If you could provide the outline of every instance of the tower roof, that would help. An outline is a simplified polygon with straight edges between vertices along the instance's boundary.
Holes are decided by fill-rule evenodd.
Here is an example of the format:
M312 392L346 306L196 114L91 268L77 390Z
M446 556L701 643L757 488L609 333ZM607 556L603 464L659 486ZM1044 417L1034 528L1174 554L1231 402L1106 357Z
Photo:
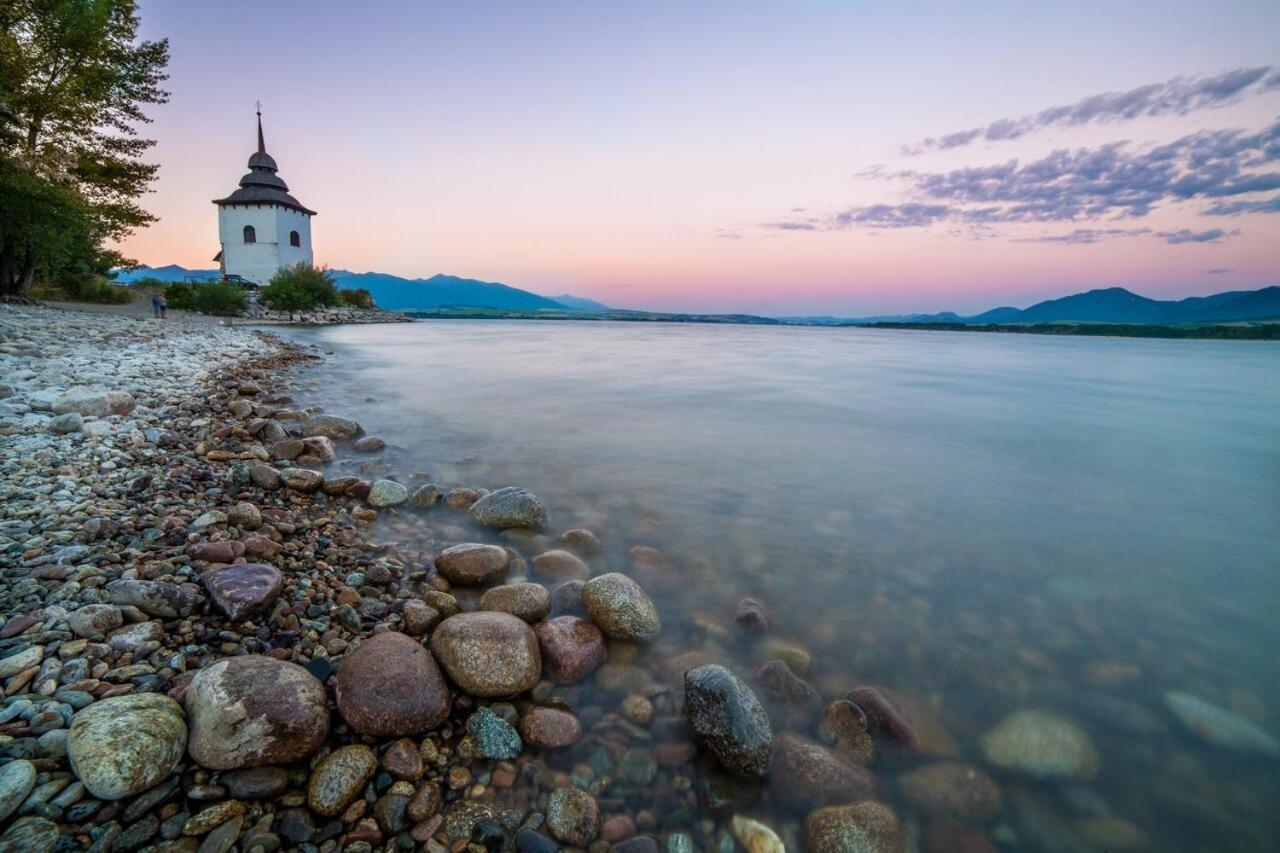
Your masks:
M225 198L212 201L217 205L254 204L274 204L296 210L307 215L315 215L315 211L308 209L289 193L287 183L276 174L278 169L274 159L266 152L260 109L257 114L258 147L248 160L249 172L240 179L239 188Z

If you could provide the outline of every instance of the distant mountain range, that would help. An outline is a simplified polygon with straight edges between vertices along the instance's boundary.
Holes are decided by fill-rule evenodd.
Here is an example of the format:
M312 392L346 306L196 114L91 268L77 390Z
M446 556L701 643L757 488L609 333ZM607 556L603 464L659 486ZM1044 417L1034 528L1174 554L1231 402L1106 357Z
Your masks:
M503 284L438 274L428 278L409 279L377 272L358 273L346 270L331 269L339 289L367 289L378 306L388 310L424 310L449 307L482 308L524 312L541 310L600 311L610 310L607 306L593 300L567 295L550 298ZM218 278L218 269L188 269L178 265L167 265L153 268L147 267L117 272L116 281L127 283L151 277L166 282Z
M1147 298L1120 287L1098 289L1037 303L1027 308L999 307L973 316L963 316L953 313L894 315L841 319L831 318L793 318L797 320L828 324L865 324L881 322L906 323L1027 324L1060 323L1114 323L1154 325L1170 325L1267 320L1280 320L1280 287L1275 285L1251 291L1234 291L1179 300L1158 300Z
M1153 300L1120 287L1097 289L1035 304L1027 308L1001 307L967 317L951 312L847 318L803 316L772 318L772 322L818 325L889 323L1038 324L1051 323L1084 323L1156 325L1174 325L1269 320L1280 320L1280 285L1249 291L1233 291L1179 300ZM381 308L404 311L431 311L435 309L482 309L517 313L560 312L636 314L657 318L647 312L618 312L597 301L567 294L550 298L504 284L438 274L428 278L409 279L377 272L360 273L337 269L331 270L340 289L366 288ZM118 272L116 280L126 283L149 277L167 281L218 277L218 270L194 270L175 265ZM735 315L739 322L760 322L767 319Z

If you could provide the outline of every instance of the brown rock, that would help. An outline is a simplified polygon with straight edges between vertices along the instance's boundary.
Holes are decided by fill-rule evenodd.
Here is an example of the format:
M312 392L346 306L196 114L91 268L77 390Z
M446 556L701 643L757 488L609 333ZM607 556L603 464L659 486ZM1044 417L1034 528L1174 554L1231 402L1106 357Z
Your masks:
M335 694L339 712L348 725L361 734L377 737L396 737L421 733L438 726L448 715L451 705L449 690L431 653L410 637L397 632L389 631L372 636L343 658L335 683Z
M804 823L805 848L810 853L902 853L906 844L906 831L898 817L887 805L871 800L865 800L851 804L825 807L810 813Z
M605 662L607 654L603 633L591 622L572 616L560 616L538 623L534 628L541 651L543 664L548 675L558 684L574 684L589 675Z
M532 688L541 677L542 665L537 637L527 624L510 614L487 611L458 614L447 618L436 629L431 639L431 648L453 681L465 691L475 696L490 697L516 694Z
M229 563L246 553L246 545L240 541L230 540L225 541L198 543L188 547L187 554L192 560L222 563Z
M970 823L982 823L993 819L1001 810L1001 796L999 787L986 773L972 766L956 762L943 762L914 769L902 775L898 781L905 798L916 810L930 817L951 821Z
M478 609L498 611L510 613L528 623L535 623L545 618L551 607L550 595L544 586L536 583L525 582L498 586L485 591L480 600Z
M201 576L201 580L214 602L234 623L263 613L273 604L283 588L283 577L280 571L269 565L257 563L248 563L208 569Z
M545 552L533 558L533 570L539 574L557 581L578 580L587 580L591 575L591 571L588 565L576 555L568 551L556 549Z
M836 700L826 705L819 727L819 733L825 740L863 765L870 764L875 755L874 743L867 729L868 721L859 707L849 700Z
M423 601L416 599L409 599L404 603L401 613L405 630L409 635L421 636L429 631L438 624L442 617L441 613Z
M383 754L382 761L383 767L395 778L411 782L417 781L425 771L424 764L421 753L416 743L408 738L400 738L389 745Z
M543 749L556 749L570 746L578 741L582 734L580 723L574 715L566 711L553 708L535 707L527 712L519 721L519 733L525 742L535 747Z
M442 552L435 560L435 566L439 574L454 584L465 585L473 585L491 583L499 580L507 574L511 560L510 555L505 548L494 545L468 543L453 546Z
M257 654L225 658L197 672L183 698L189 725L188 749L193 759L207 767L220 770L295 762L311 754L326 740L329 730L329 714L325 687L302 666Z
M873 798L879 791L874 775L848 756L791 734L782 734L774 740L770 792L781 802L798 810Z

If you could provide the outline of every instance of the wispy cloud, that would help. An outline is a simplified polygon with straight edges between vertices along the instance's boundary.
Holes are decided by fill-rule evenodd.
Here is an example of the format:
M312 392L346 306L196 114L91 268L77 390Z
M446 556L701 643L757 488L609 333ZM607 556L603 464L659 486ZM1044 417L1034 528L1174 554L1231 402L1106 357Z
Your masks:
M1013 242L1042 243L1080 244L1092 244L1115 238L1142 236L1152 233L1149 228L1134 228L1128 229L1116 228L1102 229L1080 228L1064 234L1042 236L1038 237L1016 238Z
M1218 202L1200 212L1204 214L1216 216L1233 216L1250 213L1280 213L1280 195L1270 199L1258 200L1238 200L1223 202Z
M1024 164L1015 159L998 164L932 172L910 170L880 174L881 180L900 182L910 200L849 208L826 217L786 218L767 224L769 229L802 231L925 227L944 222L965 226L990 226L1006 223L1063 223L1142 218L1159 206L1198 200L1216 200L1204 213L1223 215L1280 210L1280 198L1260 202L1238 197L1280 188L1280 171L1272 166L1280 160L1280 121L1259 131L1205 129L1166 144L1141 146L1122 141L1091 148L1063 149ZM1228 235L1219 228L1184 237L1180 231L1161 234L1168 242L1210 242ZM1094 242L1108 235L1106 228L1081 229L1077 238L1047 239L1042 242ZM1128 230L1115 227L1113 237Z
M1234 272L1236 268L1217 267L1204 270L1204 273L1210 275L1220 275Z
M1235 236L1240 233L1238 228L1229 232L1219 228L1215 228L1202 231L1194 231L1188 228L1182 228L1172 231L1157 232L1156 235L1169 244L1174 245L1189 243L1217 243L1229 236Z
M981 141L992 142L1015 139L1044 128L1077 126L1092 123L1116 123L1144 116L1183 115L1196 110L1220 107L1233 103L1246 96L1280 89L1280 70L1273 65L1237 69L1213 75L1174 78L1164 82L1144 85L1126 91L1095 94L1070 104L1048 108L1032 115L998 120L986 126L928 138L915 145L905 147L903 152L914 155L929 151L957 148Z

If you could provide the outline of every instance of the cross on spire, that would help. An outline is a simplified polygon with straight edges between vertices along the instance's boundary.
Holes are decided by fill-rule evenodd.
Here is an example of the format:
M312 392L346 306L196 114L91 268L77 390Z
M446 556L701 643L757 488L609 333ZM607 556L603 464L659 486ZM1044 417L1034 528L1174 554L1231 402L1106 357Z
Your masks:
M258 131L258 153L265 153L265 146L261 120L261 101L255 101L255 105L257 117Z

